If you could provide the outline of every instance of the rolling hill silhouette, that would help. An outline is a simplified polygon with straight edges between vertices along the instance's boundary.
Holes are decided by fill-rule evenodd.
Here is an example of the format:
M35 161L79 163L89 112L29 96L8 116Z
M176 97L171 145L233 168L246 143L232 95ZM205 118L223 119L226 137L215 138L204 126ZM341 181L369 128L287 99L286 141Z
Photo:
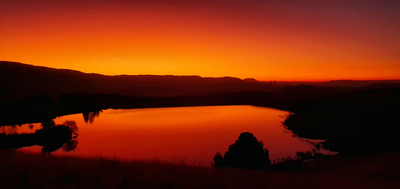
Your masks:
M165 97L188 96L196 96L217 93L240 92L250 91L267 92L275 92L295 94L321 94L353 91L362 88L372 89L392 87L393 88L400 86L400 80L384 81L356 81L346 80L323 82L266 82L260 81L250 78L244 80L232 77L223 77L215 78L195 76L149 75L125 75L109 76L64 69L57 69L31 65L14 62L0 61L0 94L2 98L9 99L14 99L45 94L55 97L62 94L72 93L87 94L115 94L140 97Z
M391 109L399 107L400 80L384 81L350 81L344 80L314 83L300 82L264 82L249 78L244 80L231 77L211 78L196 76L177 76L167 75L163 76L151 75L127 75L109 76L62 69L58 69L36 66L13 62L0 61L0 116L1 114L0 125L29 123L45 121L63 115L75 113L87 113L109 108L139 108L162 107L193 106L220 105L252 105L270 107L301 113L308 112L331 112L354 111L373 109Z
M89 74L77 71L62 69L55 69L12 62L0 61L0 86L3 97L8 98L17 98L29 96L35 96L43 94L47 94L51 96L56 96L67 93L81 93L86 94L101 93L116 94L132 96L163 97L200 95L218 92L260 91L268 92L277 90L283 88L269 83L252 80L243 80L231 77L211 78L205 78L198 76L177 76L167 75L163 76L151 75L128 75L108 76L97 74Z

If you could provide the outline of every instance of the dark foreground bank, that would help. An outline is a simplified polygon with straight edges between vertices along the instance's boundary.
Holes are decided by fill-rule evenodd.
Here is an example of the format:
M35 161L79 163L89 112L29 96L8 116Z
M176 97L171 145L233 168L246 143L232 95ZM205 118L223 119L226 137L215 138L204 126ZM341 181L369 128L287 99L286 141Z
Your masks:
M0 151L0 188L398 188L400 184L400 154L396 153L353 157L333 157L305 163L300 171L292 172L248 171L239 169L203 167L164 162L155 160L131 162L94 157L90 158L61 157L38 154L27 154L11 150L12 151Z

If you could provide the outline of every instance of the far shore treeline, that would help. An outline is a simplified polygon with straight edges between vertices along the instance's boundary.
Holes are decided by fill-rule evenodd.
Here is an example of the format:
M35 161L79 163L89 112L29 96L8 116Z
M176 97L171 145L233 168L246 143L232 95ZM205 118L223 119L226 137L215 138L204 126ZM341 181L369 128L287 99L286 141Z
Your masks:
M95 111L111 108L141 108L218 105L252 105L270 107L290 111L296 113L319 113L348 112L353 114L358 112L385 111L398 112L400 103L400 81L336 81L316 83L282 82L263 82L252 79L242 79L228 77L220 78L202 78L198 76L107 76L96 74L86 74L78 71L54 69L50 68L33 66L19 63L2 61L0 65L0 125L14 125L46 121L62 115Z

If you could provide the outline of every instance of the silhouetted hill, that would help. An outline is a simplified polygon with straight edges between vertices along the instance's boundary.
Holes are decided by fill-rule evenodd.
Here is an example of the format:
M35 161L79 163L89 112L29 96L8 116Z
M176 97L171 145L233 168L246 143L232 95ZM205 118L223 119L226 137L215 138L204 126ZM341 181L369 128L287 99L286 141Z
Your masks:
M299 113L326 112L353 112L369 110L394 109L399 109L400 105L400 85L399 81L336 81L320 83L305 83L294 85L290 82L264 82L253 79L247 79L243 80L231 77L213 78L205 78L198 76L182 76L130 75L108 76L97 74L89 74L76 71L35 66L12 62L0 62L0 113L3 117L0 121L0 125L40 122L60 116L75 113L84 113L110 108L140 108L192 106L227 105L250 105L270 107ZM329 86L337 83L339 86ZM346 82L350 82L345 87Z
M62 94L72 93L87 94L116 94L139 97L165 97L188 96L198 96L218 93L241 92L255 91L262 92L275 92L284 94L303 95L317 95L360 90L359 88L370 89L395 88L400 86L400 80L386 81L361 81L343 80L324 82L264 82L249 78L242 80L237 78L229 77L214 78L195 76L178 76L166 75L162 76L154 75L127 75L109 76L64 69L57 69L12 62L0 61L0 96L4 99L14 99L45 94L56 97Z
M349 92L357 90L357 88L343 87L334 87L318 86L308 85L300 84L302 85L292 86L288 86L278 91L277 92L277 93L282 94L292 94L297 96L314 95L334 94L338 93Z
M151 75L130 75L108 76L97 74L89 74L77 71L62 69L56 69L13 62L0 61L0 94L6 98L16 98L46 94L53 96L57 96L61 94L70 93L92 94L97 93L116 94L132 96L162 97L181 96L189 96L223 92L258 91L274 91L283 88L269 83L253 80L249 81L231 77L213 78L205 78L198 76L177 76L167 75L163 76Z

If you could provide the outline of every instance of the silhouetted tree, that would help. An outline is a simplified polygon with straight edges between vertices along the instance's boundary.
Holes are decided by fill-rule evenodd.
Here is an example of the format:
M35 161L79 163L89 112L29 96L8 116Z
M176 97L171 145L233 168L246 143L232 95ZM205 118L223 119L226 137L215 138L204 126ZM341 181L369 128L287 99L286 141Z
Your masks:
M42 138L45 140L42 150L43 153L50 153L55 151L62 147L63 151L70 151L75 149L78 143L76 139L78 135L77 132L78 132L78 128L76 125L75 121L66 121L61 125L57 125L55 126L51 129L46 131L45 136L47 136Z
M265 169L269 167L270 163L269 154L268 150L263 148L263 142L257 140L252 133L244 132L240 134L238 139L235 143L229 146L228 150L223 157L220 153L217 153L214 158L213 167L236 167L246 169Z
M45 130L54 128L56 125L54 121L53 120L49 120L49 121L42 122L41 125L43 128Z
M100 111L94 111L92 112L84 112L82 113L84 118L84 120L86 123L90 122L88 123L93 123L93 122L95 118L95 117L99 117L100 113Z
M60 125L56 125L54 121L50 120L42 123L42 129L35 130L35 133L20 133L22 134L13 133L0 135L0 149L17 149L23 147L31 146L36 145L43 146L42 151L44 153L50 153L55 151L61 148L65 151L70 151L76 148L78 143L77 139L78 135L78 127L74 121L66 121Z

